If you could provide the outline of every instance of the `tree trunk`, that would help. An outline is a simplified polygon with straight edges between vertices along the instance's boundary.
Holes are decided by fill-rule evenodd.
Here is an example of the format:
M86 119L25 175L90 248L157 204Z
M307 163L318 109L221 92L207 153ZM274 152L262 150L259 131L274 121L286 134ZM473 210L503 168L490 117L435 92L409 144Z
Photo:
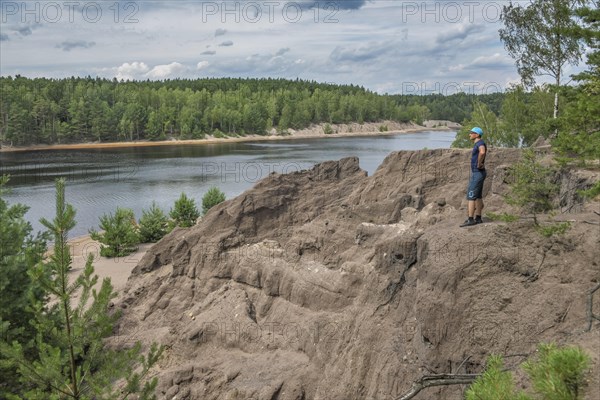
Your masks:
M558 73L556 77L556 89L554 103L554 111L553 118L557 120L559 109L559 94L558 92L560 88L561 79L561 71L559 66L559 70Z

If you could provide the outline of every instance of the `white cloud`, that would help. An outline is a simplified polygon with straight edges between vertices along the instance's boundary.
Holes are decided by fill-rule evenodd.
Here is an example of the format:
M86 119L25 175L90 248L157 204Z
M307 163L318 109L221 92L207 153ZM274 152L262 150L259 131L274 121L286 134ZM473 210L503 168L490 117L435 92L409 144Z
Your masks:
M145 75L151 79L163 79L172 77L175 78L180 74L186 72L187 68L183 65L177 62L173 62L166 65L158 65L153 68Z
M208 61L201 61L197 63L196 68L198 70L204 69L210 65Z
M149 66L142 62L133 62L131 63L125 63L120 66L116 68L116 72L115 77L119 80L130 80L139 79L149 71Z

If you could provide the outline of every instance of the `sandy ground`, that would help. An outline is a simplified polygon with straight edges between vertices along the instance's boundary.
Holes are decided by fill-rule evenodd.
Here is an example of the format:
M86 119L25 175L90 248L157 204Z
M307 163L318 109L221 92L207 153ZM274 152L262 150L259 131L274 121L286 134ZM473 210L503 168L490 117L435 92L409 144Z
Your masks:
M113 258L100 257L100 243L91 239L88 235L69 240L72 259L72 268L69 274L70 279L75 279L83 270L89 254L93 254L94 258L94 265L95 274L99 277L97 286L98 290L104 278L110 278L115 291L118 295L124 289L131 272L146 252L152 247L153 243L145 244L141 244L136 252L125 257Z
M292 129L288 130L289 134L284 136L272 131L270 135L249 135L242 137L215 138L209 135L205 139L193 140L140 141L130 142L108 142L104 143L98 142L74 144L50 145L39 145L23 147L13 147L1 146L0 152L9 152L43 150L54 150L100 148L144 147L187 144L192 145L215 144L225 142L229 143L255 141L263 141L286 140L326 137L378 136L383 136L434 130L446 131L455 129L447 126L435 126L438 124L428 124L436 127L429 127L391 121L383 121L375 123L351 124L330 125L334 133L326 135L323 130L323 125L314 125L306 129L296 131ZM383 133L379 130L381 126L385 126L388 130Z

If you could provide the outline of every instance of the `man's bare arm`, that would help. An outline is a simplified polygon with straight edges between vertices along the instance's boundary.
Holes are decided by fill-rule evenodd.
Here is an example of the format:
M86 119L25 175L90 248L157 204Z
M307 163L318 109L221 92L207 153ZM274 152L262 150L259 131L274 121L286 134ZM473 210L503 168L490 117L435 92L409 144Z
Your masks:
M486 155L486 147L484 146L480 146L479 149L478 159L477 166L478 169L483 169Z

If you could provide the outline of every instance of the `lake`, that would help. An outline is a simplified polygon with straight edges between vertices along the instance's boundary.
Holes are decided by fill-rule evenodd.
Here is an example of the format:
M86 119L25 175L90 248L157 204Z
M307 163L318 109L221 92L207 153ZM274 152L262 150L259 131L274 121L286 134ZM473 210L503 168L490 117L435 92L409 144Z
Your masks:
M36 231L43 229L38 220L43 217L50 219L54 218L55 200L54 180L59 177L67 178L66 200L77 209L77 225L70 233L70 237L85 235L90 228L97 228L99 215L114 212L117 207L132 208L138 219L154 200L167 213L182 192L195 199L200 210L202 196L212 185L220 188L229 200L238 195L272 172L287 173L309 168L320 162L352 156L359 157L361 167L371 175L390 152L398 150L419 150L425 148L449 148L455 137L455 132L428 131L416 133L385 136L300 139L278 141L137 147L111 149L53 150L0 153L0 174L11 174L10 192L3 197L11 204L21 203L31 207L26 216Z

